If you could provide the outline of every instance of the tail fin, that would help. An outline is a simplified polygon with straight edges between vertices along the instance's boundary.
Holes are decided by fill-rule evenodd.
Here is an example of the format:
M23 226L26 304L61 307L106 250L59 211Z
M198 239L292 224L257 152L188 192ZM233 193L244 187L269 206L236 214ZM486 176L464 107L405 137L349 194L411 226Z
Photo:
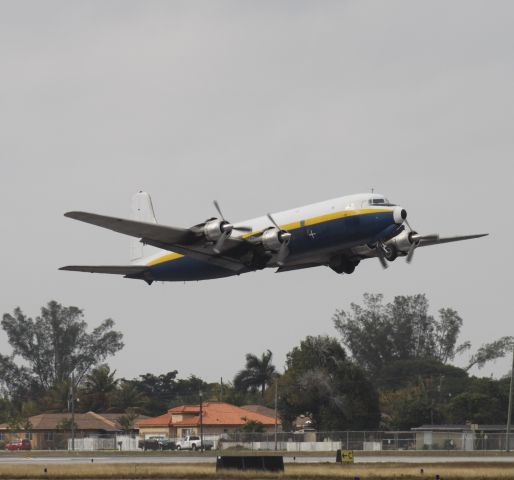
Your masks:
M132 197L132 202L131 206L132 210L132 219L143 222L152 223L157 223L150 194L140 191ZM139 263L140 260L154 252L156 249L152 247L145 246L136 238L132 238L130 246L130 259L131 263Z

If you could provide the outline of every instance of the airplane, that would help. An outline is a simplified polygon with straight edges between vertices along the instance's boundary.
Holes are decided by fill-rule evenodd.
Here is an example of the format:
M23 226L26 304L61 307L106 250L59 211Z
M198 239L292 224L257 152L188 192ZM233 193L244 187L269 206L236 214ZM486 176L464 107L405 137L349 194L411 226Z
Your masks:
M321 266L327 266L339 274L351 274L362 260L376 257L384 269L398 257L405 257L408 264L412 261L416 248L483 237L488 233L445 237L435 234L419 234L409 226L406 209L391 202L382 194L368 193L345 196L232 224L225 218L217 201L213 202L218 215L189 228L182 228L157 224L150 194L140 191L132 198L132 220L78 211L67 212L64 216L134 237L131 246L131 265L113 266L64 266L61 270L122 275L126 278L143 280L150 285L155 281L194 281L226 277L268 268L277 268L276 273ZM147 247L153 248L153 253L145 254Z

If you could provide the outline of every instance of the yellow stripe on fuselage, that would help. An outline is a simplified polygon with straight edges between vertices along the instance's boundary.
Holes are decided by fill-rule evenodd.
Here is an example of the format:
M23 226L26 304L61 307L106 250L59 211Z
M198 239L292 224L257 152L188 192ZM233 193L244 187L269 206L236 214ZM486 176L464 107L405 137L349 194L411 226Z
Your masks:
M345 210L322 215L305 220L305 225L308 226L351 216L359 215L363 214L380 213L384 213L391 212L394 210L374 209L362 209L358 210Z
M376 213L386 213L391 212L394 210L376 209L360 209L358 210L345 210L331 213L309 218L303 221L304 226L310 226L352 216ZM172 261L183 257L184 255L172 252L171 252L147 263L147 266L154 266L166 262ZM282 229L288 231L294 230L302 227L302 221L297 221L278 226ZM262 230L258 231L254 231L243 235L239 238L247 238L261 234Z
M147 266L154 266L158 264L166 262L175 260L183 257L184 255L172 252L169 253L164 255L147 263Z

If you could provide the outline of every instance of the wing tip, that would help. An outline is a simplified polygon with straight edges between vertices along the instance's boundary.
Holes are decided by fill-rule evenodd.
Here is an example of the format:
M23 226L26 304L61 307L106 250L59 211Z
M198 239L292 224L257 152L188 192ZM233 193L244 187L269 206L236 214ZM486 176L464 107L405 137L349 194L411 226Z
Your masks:
M78 211L69 211L64 213L64 216L70 218L75 219L81 215L85 213L86 212Z

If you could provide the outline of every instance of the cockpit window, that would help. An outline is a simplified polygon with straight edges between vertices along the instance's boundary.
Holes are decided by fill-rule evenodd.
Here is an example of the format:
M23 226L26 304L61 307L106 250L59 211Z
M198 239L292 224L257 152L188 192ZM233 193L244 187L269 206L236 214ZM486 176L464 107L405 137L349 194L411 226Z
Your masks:
M372 198L369 200L369 204L372 205L393 206L391 205L394 205L390 203L388 199L384 198Z

